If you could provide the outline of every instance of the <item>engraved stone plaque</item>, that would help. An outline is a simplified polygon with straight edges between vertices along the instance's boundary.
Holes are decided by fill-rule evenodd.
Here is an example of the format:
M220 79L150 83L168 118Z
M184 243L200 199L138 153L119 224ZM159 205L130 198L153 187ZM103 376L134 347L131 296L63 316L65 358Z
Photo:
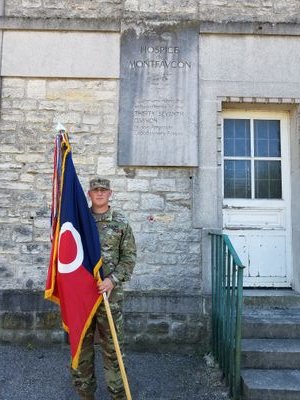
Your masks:
M144 29L129 27L123 30L121 40L121 71L120 94L118 160L118 165L145 166L198 166L198 52L199 30L195 25L184 23L177 24L148 26Z

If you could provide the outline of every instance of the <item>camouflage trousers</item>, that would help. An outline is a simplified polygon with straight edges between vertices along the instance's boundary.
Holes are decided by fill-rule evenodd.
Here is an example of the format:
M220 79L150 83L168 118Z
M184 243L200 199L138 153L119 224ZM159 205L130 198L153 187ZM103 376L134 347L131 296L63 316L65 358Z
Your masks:
M95 392L97 387L95 375L95 367L94 363L95 359L94 338L95 330L98 329L101 350L103 358L105 379L109 391L113 399L118 400L126 400L126 397L118 364L117 356L115 350L103 301L102 301L84 338L80 356L78 370L71 369L72 378L74 387L81 396L90 395ZM120 303L110 302L110 305L121 351L122 351L124 341L123 332L123 320Z

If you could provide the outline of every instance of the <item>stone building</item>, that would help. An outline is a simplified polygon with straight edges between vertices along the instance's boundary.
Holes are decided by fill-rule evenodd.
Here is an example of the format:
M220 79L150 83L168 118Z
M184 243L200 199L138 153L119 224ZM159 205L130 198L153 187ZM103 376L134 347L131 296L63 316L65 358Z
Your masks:
M49 209L51 198L52 158L55 125L60 121L69 130L75 166L82 185L86 189L90 175L98 174L111 179L114 192L112 203L129 217L137 239L138 261L132 280L126 287L126 325L127 341L136 348L173 348L179 344L184 348L196 347L203 351L207 350L210 336L210 271L209 230L220 229L228 232L246 267L245 284L251 287L271 287L300 288L300 274L296 261L299 256L300 149L299 144L300 62L300 9L297 0L154 0L1 0L0 5L1 111L0 132L0 250L1 340L10 341L24 340L61 341L63 337L55 307L43 301L42 295L49 256Z

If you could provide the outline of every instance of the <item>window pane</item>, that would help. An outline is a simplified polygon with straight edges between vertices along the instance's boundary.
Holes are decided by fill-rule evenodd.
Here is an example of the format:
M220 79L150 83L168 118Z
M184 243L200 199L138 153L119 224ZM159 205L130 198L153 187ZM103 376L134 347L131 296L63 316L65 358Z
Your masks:
M255 156L266 157L281 157L280 132L280 120L254 120L254 152Z
M224 156L250 156L250 120L242 119L224 119Z
M224 198L251 198L251 168L250 161L238 160L224 160Z
M281 174L281 161L255 161L255 198L276 199L282 199Z

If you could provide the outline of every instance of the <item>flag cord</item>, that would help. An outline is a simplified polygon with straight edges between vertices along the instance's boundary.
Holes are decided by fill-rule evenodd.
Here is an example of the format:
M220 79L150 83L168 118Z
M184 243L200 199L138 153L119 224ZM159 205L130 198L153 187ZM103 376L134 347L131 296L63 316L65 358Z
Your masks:
M110 307L107 295L104 291L103 296L104 302L107 315L110 328L114 345L117 356L118 361L121 374L125 391L127 400L132 400L132 399L129 386L125 369L119 344L113 320Z

